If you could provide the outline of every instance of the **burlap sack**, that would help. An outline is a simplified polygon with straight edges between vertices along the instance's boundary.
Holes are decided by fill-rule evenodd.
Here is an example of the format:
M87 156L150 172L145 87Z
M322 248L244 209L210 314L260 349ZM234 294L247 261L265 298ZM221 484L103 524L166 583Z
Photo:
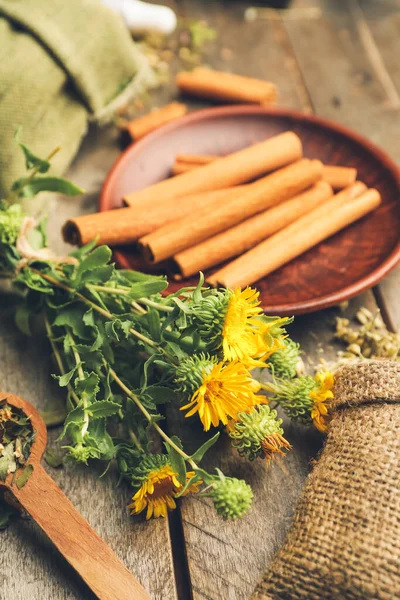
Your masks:
M251 600L400 600L400 364L388 361L370 361L341 367L335 375L335 409L323 452L308 479L297 509L293 524L285 543L276 556L253 595Z

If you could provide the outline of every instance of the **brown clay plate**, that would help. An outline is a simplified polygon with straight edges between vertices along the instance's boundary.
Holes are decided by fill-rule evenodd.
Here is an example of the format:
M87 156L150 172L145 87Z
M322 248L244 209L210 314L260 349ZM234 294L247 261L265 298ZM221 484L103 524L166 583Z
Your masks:
M99 207L101 211L120 207L125 193L143 188L168 177L176 154L181 153L227 154L286 130L294 130L302 139L305 157L321 159L324 163L355 167L358 171L358 178L371 187L376 187L382 195L383 201L379 209L256 283L260 293L262 306L267 313L285 315L300 314L317 310L340 303L368 289L384 277L400 261L400 175L398 167L383 151L357 133L334 123L290 110L248 106L230 106L197 111L159 129L127 149L112 168L103 186ZM118 265L124 268L135 268L133 249L126 247L115 250L114 255ZM196 277L172 283L169 288L172 292L184 285L196 284Z

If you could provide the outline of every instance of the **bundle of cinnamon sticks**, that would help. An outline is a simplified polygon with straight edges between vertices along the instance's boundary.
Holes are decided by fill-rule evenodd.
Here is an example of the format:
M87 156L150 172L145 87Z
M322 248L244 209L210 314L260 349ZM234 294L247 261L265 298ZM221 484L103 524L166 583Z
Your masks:
M357 170L348 167L324 166L320 161L304 158L301 140L295 133L288 131L224 157L196 155L178 155L171 171L179 174L142 190L127 194L125 198L126 208L78 217L67 222L63 229L66 241L82 245L98 236L98 242L111 245L136 244L143 261L142 270L168 259L179 279L226 263L206 278L210 285L232 287L250 285L375 209L382 202L379 193L356 180Z

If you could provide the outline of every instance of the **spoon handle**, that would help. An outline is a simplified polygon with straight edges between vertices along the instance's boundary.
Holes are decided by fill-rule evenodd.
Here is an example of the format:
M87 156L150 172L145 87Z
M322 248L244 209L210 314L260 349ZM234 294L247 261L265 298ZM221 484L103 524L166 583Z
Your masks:
M34 471L25 486L18 490L15 485L11 488L12 492L25 509L52 541L65 558L79 574L100 600L150 600L150 596L141 585L76 509L61 490L40 465L35 465Z

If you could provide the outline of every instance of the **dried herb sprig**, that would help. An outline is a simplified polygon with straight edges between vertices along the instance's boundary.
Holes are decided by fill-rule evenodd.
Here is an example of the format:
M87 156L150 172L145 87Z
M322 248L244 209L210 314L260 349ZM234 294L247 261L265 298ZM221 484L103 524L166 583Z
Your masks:
M335 337L347 344L346 350L339 355L341 359L353 359L358 358L363 359L386 358L393 360L400 360L400 335L388 330L379 311L374 314L366 307L362 307L356 314L356 318L361 326L357 327L352 325L348 319L340 317L336 318L336 328Z
M12 473L15 474L20 467L24 467L29 456L32 443L35 435L29 418L23 411L16 408L7 403L7 399L0 400L0 480L5 481L8 475ZM27 480L22 473L17 480L18 487L22 487Z

